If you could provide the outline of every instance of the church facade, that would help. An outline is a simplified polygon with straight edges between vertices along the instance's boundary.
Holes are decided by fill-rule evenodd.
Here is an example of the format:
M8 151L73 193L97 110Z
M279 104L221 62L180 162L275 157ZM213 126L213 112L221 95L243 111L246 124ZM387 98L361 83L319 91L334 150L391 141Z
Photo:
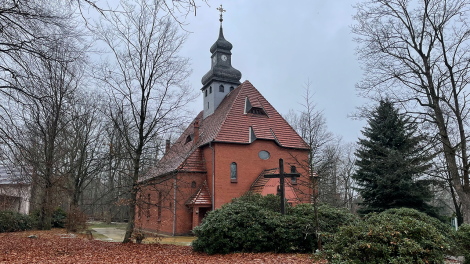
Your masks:
M189 234L194 227L198 226L209 211L214 210L249 191L265 195L278 193L279 179L274 178L268 179L263 175L279 173L279 159L283 158L285 171L299 173L300 177L286 179L285 190L286 199L293 205L310 202L313 192L306 164L309 150L305 142L249 81L240 82L241 73L231 66L232 44L225 40L221 24L218 40L211 47L211 69L202 79L203 109L172 146L168 141L165 153L157 166L144 175L140 181L141 189L136 215L136 227L144 230L176 235Z

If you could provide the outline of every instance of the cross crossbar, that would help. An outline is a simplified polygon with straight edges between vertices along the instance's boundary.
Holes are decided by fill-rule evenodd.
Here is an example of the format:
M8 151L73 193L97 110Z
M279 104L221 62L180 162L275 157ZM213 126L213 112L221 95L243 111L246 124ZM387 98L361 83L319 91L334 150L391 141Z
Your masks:
M279 174L268 174L264 175L264 178L278 178L280 179L280 183L281 205L281 214L285 215L285 183L284 181L285 177L300 177L300 173L284 173L284 164L283 159L279 159Z

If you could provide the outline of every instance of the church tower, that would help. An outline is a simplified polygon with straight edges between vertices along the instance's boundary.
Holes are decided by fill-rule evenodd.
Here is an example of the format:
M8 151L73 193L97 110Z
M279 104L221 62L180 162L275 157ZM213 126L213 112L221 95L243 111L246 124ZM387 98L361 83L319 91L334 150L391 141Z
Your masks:
M211 46L210 51L212 53L211 60L211 69L202 77L202 86L201 90L203 93L203 119L212 114L213 114L225 96L240 84L241 72L232 67L231 62L231 54L232 44L224 38L222 24L223 18L221 13L226 11L221 8L217 8L221 12L219 21L221 22L219 33L219 36L216 42Z

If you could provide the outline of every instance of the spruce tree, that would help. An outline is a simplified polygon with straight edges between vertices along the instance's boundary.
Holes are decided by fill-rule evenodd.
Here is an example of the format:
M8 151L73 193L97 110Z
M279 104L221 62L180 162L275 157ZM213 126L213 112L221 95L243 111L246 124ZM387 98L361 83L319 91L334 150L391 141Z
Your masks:
M408 207L436 216L436 209L426 203L433 197L429 187L429 182L422 177L429 167L432 157L425 150L424 137L416 134L417 127L407 118L400 114L389 100L385 100L373 111L367 125L362 132L365 138L359 140L359 147L356 153L357 159L356 164L358 168L353 177L358 184L357 188L363 199L358 213L365 214L371 212L380 212L392 208Z

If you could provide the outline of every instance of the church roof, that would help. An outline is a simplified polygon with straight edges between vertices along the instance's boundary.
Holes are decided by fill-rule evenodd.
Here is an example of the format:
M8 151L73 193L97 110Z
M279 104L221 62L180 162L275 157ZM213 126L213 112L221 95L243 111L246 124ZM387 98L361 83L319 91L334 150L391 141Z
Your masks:
M151 178L177 170L181 171L200 172L206 172L203 156L199 147L203 146L211 142L218 142L242 144L250 144L250 126L252 129L256 139L271 140L275 141L281 147L307 150L308 146L305 142L264 97L259 92L249 81L245 81L231 92L227 94L213 114L203 119L203 111L202 110L194 120L199 120L199 136L197 142L187 141L188 136L194 133L194 122L192 122L170 149L162 158L158 165L145 176L145 180ZM247 98L252 106L263 110L263 114L249 113L246 108Z
M212 204L211 200L211 196L208 187L206 180L203 183L197 191L190 197L186 203L186 205L210 205Z

